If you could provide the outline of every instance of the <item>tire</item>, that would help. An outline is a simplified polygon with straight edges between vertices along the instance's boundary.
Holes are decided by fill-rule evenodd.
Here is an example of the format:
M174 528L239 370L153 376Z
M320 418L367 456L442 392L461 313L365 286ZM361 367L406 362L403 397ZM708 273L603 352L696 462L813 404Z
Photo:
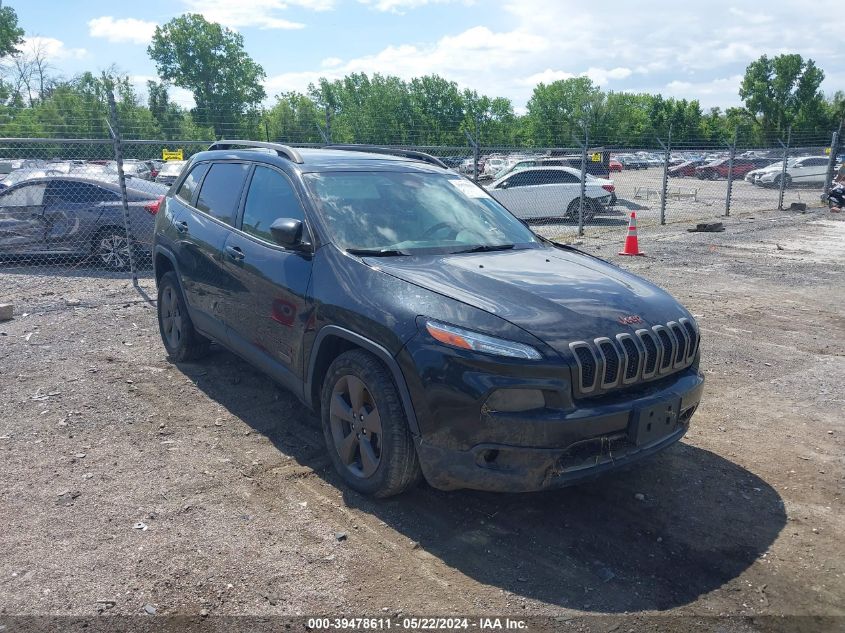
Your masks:
M159 329L163 344L170 358L176 363L200 359L208 353L210 341L198 333L195 329L186 308L184 297L175 272L169 271L164 274L158 284L158 295L157 308Z
M363 350L355 349L343 353L333 361L324 378L321 396L321 417L326 446L333 465L348 486L363 494L382 498L400 494L418 483L422 476L418 458L398 391L387 368L373 355Z
M570 202L567 208L564 218L572 221L577 222L579 213L580 197ZM595 209L594 204L598 204L595 200L585 197L583 221L587 222L591 220L595 214Z
M720 179L720 176L718 172L714 170L709 175L709 179L715 181Z
M124 229L116 227L108 227L97 231L92 241L92 254L98 265L112 271L118 272L130 270L130 245Z

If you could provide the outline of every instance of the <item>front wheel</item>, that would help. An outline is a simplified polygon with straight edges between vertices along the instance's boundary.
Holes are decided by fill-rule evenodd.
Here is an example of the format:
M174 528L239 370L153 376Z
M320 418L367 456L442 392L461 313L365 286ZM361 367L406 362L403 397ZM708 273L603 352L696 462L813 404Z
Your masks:
M337 357L327 371L322 387L321 402L321 413L325 442L333 465L348 486L364 494L379 497L389 497L403 492L417 483L421 477L421 470L404 410L396 387L386 367L374 356L363 350L351 350Z

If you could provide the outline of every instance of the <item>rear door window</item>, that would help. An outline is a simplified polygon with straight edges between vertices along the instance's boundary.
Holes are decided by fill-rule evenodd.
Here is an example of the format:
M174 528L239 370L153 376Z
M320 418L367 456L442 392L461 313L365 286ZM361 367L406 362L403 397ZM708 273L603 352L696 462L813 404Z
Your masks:
M49 182L45 196L45 204L96 204L101 202L114 201L119 198L118 194L98 186L89 183L59 180Z
M185 179L177 192L176 196L186 203L191 205L195 193L202 179L208 168L208 163L202 163L193 167L191 171Z
M211 166L202 184L196 206L200 210L225 223L234 226L238 205L246 176L250 165L243 163L218 163Z

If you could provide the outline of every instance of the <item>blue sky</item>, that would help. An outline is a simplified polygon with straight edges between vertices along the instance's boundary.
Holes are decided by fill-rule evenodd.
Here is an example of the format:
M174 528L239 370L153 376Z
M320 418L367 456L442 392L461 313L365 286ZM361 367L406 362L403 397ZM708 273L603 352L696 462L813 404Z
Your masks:
M319 76L338 77L350 72L379 72L408 78L432 72L489 95L510 97L521 112L536 83L585 74L608 90L657 92L667 96L699 99L704 107L738 105L737 87L746 65L761 54L796 52L814 58L826 73L825 92L845 89L845 44L841 35L843 14L834 1L768 0L762 3L716 0L704 2L609 0L594 3L554 0L147 0L131 4L114 0L4 0L16 10L28 37L27 47L42 47L56 73L68 77L85 70L99 71L115 64L142 87L146 79L155 77L155 69L145 52L154 27L183 12L198 12L243 34L247 51L267 70L267 95L293 89L302 90ZM183 91L173 90L174 98L187 105L191 97Z

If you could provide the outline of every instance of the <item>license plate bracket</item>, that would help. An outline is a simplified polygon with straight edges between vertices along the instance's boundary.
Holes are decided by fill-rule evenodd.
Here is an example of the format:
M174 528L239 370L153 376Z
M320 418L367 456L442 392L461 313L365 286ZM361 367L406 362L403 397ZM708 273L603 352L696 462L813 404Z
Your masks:
M651 406L635 409L629 426L629 437L635 445L642 446L651 444L673 433L677 429L681 400L680 396L671 399L662 401Z

